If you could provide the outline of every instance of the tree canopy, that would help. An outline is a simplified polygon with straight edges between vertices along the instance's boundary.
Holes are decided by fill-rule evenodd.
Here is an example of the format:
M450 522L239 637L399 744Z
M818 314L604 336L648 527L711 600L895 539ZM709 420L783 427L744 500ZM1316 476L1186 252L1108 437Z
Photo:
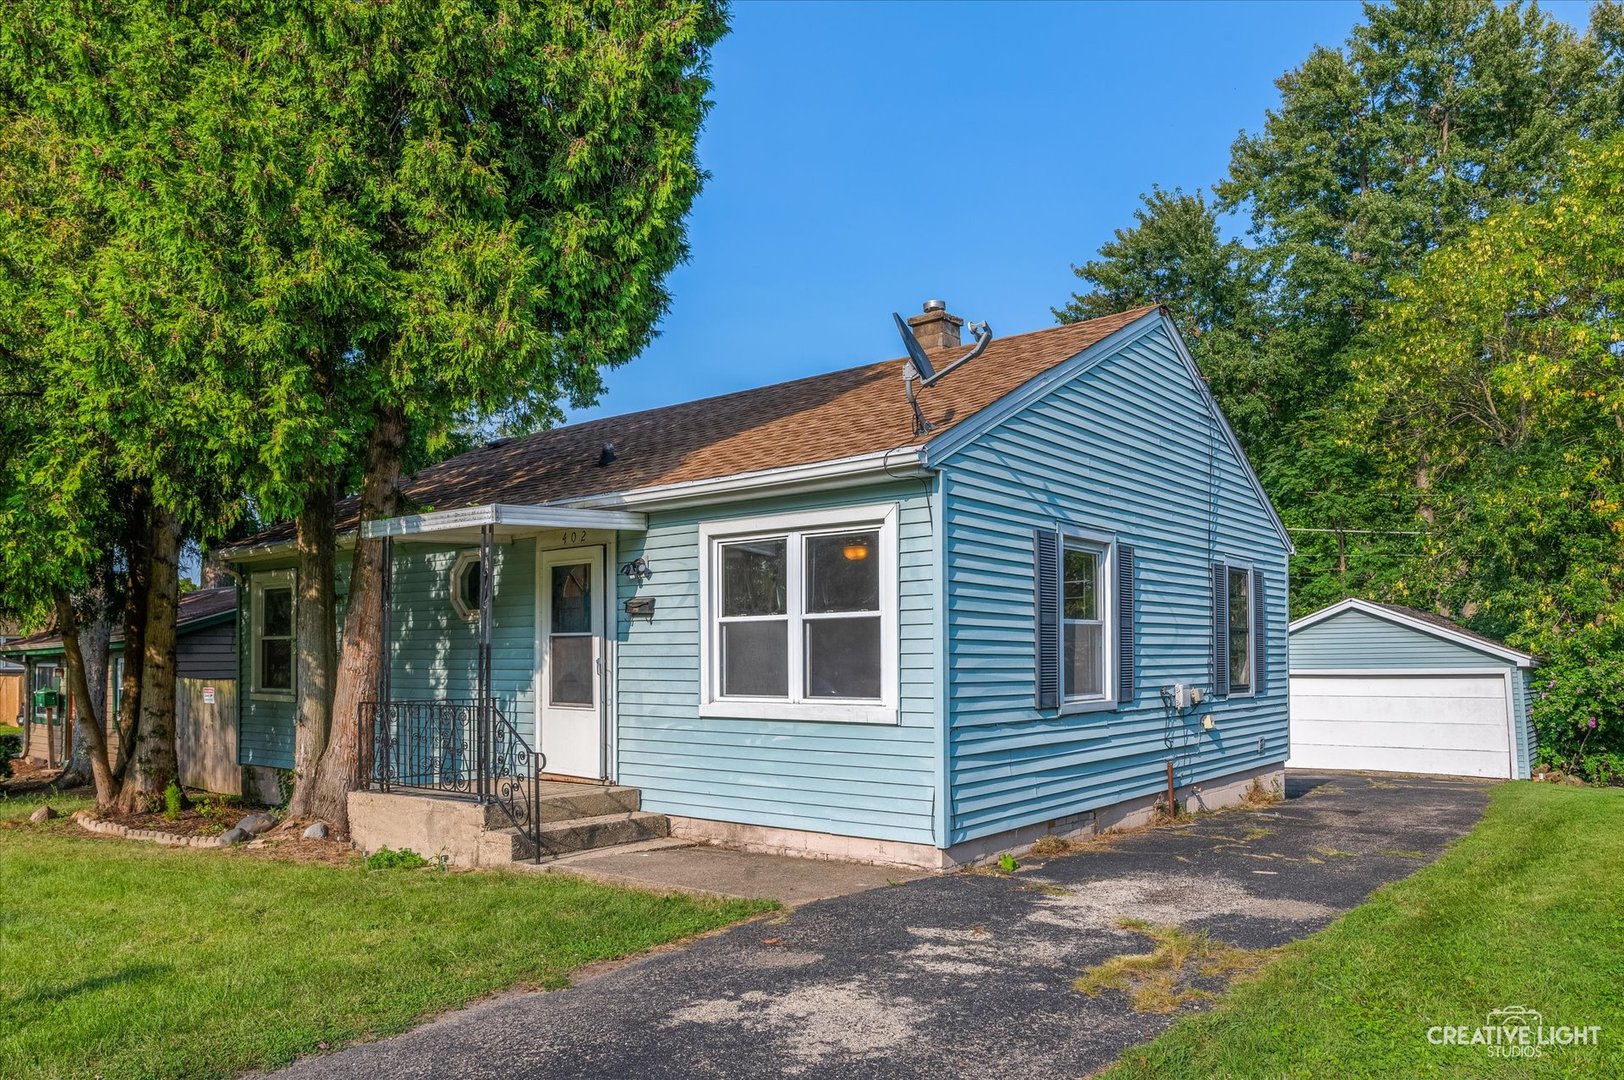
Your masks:
M1280 103L1234 144L1229 173L1214 186L1216 200L1153 188L1129 225L1076 270L1084 289L1055 312L1062 322L1145 302L1167 302L1299 548L1292 567L1292 611L1305 613L1349 594L1399 600L1442 612L1550 656L1569 705L1597 687L1572 674L1617 653L1621 570L1618 277L1618 135L1624 123L1624 8L1612 0L1597 4L1582 35L1532 4L1466 0L1398 0L1370 5L1342 48L1319 48L1278 80ZM1226 237L1220 223L1231 213L1246 223L1246 241Z

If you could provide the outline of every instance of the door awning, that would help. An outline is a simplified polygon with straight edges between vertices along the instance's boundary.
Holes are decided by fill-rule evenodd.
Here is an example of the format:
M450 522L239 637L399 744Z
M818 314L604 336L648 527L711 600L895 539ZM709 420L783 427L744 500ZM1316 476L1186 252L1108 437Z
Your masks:
M543 529L582 529L643 532L647 530L647 519L644 513L616 510L589 509L541 505L493 504L373 520L361 524L361 535L366 538L420 539L426 542L458 543L478 540L482 527L491 526L498 538L531 535Z

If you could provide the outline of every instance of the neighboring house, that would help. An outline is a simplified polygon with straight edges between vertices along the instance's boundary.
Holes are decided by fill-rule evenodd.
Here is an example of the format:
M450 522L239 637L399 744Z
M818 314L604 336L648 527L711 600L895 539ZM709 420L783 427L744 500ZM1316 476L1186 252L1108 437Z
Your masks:
M177 614L177 744L183 785L231 794L242 794L241 771L237 765L235 587L199 589L180 596ZM64 652L61 635L50 631L0 644L0 653L22 663L29 692L25 708L24 756L44 765L62 765L70 755L74 701L65 676ZM121 629L114 633L110 646L107 716L117 713L125 662ZM108 724L110 757L116 757L118 745L116 725Z
M424 815L451 813L444 800L422 805L401 789L459 792L502 802L501 780L543 756L542 776L619 784L620 807L664 816L650 829L764 849L943 868L1053 832L1079 832L1145 816L1175 770L1180 799L1209 805L1236 800L1254 780L1277 786L1288 747L1286 619L1288 538L1166 313L1156 307L996 340L959 366L961 321L934 303L910 321L939 376L924 386L901 359L497 442L423 471L405 489L415 514L364 525L366 535L391 538L393 570L385 633L393 663L361 722L375 751L372 792L351 797L357 842L425 845L465 863L487 859ZM293 528L284 525L224 552L244 582L242 762L286 768L293 764ZM566 810L547 784L541 805L507 806L523 832ZM358 526L353 500L340 506L339 531L350 538ZM608 821L607 803L575 802L576 813ZM536 835L512 851L560 850Z
M1290 628L1292 725L1291 768L1368 770L1490 777L1528 778L1536 746L1530 713L1533 656L1464 629L1436 615L1398 606L1350 598L1293 622Z

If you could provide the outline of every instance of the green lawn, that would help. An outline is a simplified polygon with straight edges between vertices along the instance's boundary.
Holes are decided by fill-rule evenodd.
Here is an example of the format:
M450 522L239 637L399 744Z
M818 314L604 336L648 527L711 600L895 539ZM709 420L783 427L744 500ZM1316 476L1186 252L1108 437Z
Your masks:
M1212 1012L1187 1016L1160 1038L1127 1054L1106 1076L1109 1080L1230 1077L1519 1077L1537 1075L1624 1077L1624 790L1517 783L1496 788L1485 820L1436 864L1382 890L1327 930L1292 947L1254 979L1240 982ZM1482 1046L1432 1046L1426 1036L1433 1025L1483 1026L1490 1010L1522 1005L1542 1012L1546 1027L1601 1025L1599 1045L1548 1047L1537 1059L1494 1057Z
M277 861L240 853L165 850L154 845L87 838L65 821L0 829L0 1076L11 1078L82 1077L206 1077L283 1064L301 1053L404 1030L416 1021L484 994L512 986L559 987L580 964L636 952L733 922L772 905L645 894L549 875L348 869ZM0 803L0 821L27 817L37 799ZM54 797L51 804L68 812L82 804Z

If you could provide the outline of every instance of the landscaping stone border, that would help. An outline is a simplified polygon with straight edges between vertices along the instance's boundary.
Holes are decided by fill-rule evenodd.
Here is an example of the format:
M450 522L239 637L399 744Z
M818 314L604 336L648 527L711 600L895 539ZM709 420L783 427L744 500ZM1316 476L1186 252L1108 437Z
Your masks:
M152 829L134 829L117 823L93 818L82 812L74 815L72 820L82 828L93 833L127 839L154 842L169 846L203 848L220 848L232 846L223 841L222 836L185 836Z

